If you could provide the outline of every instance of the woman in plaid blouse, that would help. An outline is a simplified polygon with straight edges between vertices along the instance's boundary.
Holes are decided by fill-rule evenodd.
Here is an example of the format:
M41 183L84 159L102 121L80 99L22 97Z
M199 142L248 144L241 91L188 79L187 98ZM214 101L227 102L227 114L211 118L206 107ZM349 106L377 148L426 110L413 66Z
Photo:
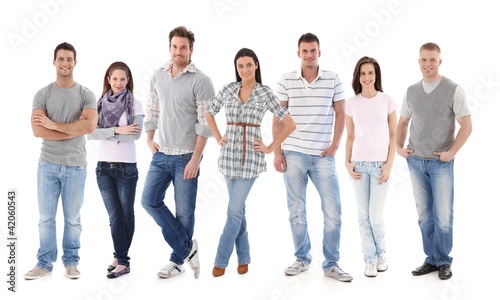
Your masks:
M286 139L295 128L295 123L285 107L278 100L271 88L262 84L259 60L254 52L247 48L242 48L236 55L234 59L236 82L230 83L224 86L215 98L211 101L207 115L208 124L217 142L221 148L218 164L220 172L224 175L227 185L229 196L229 202L226 223L219 242L213 272L213 276L217 277L223 275L235 245L238 258L238 273L243 274L247 273L250 260L248 234L246 229L245 206L245 201L258 175L266 170L265 154L269 154ZM274 114L284 125L282 130L276 134L272 143L267 146L263 144L260 125L267 110ZM224 135L220 133L214 117L223 107L225 107L226 121L226 131Z

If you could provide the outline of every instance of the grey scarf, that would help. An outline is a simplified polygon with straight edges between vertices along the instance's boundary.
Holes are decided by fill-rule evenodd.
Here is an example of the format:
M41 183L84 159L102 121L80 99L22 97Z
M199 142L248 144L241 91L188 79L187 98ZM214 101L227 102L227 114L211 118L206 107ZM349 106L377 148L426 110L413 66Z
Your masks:
M126 111L127 125L133 124L134 112L133 110L134 106L134 97L130 91L127 88L117 94L111 95L111 89L108 90L99 100L97 104L98 118L98 122L97 127L102 128L117 127L120 118L124 111Z

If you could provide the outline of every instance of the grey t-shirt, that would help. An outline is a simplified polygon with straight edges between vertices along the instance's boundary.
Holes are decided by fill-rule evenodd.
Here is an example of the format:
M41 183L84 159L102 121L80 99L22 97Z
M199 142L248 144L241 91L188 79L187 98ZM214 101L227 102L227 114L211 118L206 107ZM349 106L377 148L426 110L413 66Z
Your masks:
M92 109L96 109L96 98L93 92L76 82L71 88L60 88L54 83L52 83L41 89L35 94L33 102L33 109L41 109L45 111L49 119L55 122L62 123L70 123L78 120L83 110L88 108ZM85 137L80 136L66 140L60 140L56 141L43 139L39 161L44 162L67 166L87 166L86 160Z

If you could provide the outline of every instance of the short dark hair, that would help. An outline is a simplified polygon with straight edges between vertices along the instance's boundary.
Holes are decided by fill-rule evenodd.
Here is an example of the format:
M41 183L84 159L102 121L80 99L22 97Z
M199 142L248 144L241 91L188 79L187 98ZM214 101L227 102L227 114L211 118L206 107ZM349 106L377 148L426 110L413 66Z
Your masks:
M118 61L111 64L106 71L105 76L104 74L103 89L102 95L103 95L110 89L110 85L108 81L108 77L110 77L113 71L119 69L119 70L123 70L128 78L128 82L126 88L131 92L133 93L134 86L132 73L128 65L123 62L119 61Z
M311 33L305 33L299 38L298 43L298 47L300 50L300 44L303 42L311 43L312 42L317 42L319 48L320 43L318 38L315 34Z
M192 49L195 41L194 34L193 32L189 30L184 26L179 26L170 31L169 36L169 46L171 46L171 41L174 36L176 36L188 38L190 46L190 49Z
M258 67L255 72L255 78L258 83L262 84L261 73L261 67L258 59L257 56L253 50L247 48L243 48L239 50L235 56L234 60L234 64L236 76L236 81L239 82L242 80L238 73L237 66L237 59L241 57L247 56L252 58L254 62Z
M70 44L66 42L63 42L56 47L54 51L54 60L56 60L57 56L57 52L60 50L65 50L72 51L74 55L74 59L76 62L76 51L73 45Z
M433 51L435 50L439 53L441 53L440 47L435 43L430 42L423 44L420 48L420 53L423 50Z
M360 69L363 64L371 64L374 66L376 79L374 86L377 91L383 92L382 85L382 78L380 66L377 60L371 57L365 56L360 58L357 63L354 70L352 82L352 87L354 91L355 95L361 93L362 87L360 81Z

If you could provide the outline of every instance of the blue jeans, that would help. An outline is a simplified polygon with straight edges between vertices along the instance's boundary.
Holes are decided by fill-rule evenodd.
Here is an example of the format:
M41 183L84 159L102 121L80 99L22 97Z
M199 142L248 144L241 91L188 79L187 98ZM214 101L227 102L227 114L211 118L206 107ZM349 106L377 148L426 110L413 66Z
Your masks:
M240 265L250 263L250 249L248 237L248 233L246 229L245 202L250 191L256 179L257 178L247 179L230 179L226 177L226 181L229 195L229 200L226 223L222 234L220 238L214 265L220 268L226 268L228 264L231 255L235 245L239 264Z
M315 186L320 196L323 215L323 252L325 260L322 264L323 271L338 265L341 224L341 204L340 200L338 178L336 172L335 158L330 156L321 157L292 151L283 151L284 156L287 164L287 168L284 174L284 179L287 192L287 197L289 213L289 218L295 249L295 254L296 258L309 264L312 260L310 253L311 244L308 232L306 208L306 194L308 179L309 177Z
M389 186L388 182L380 184L378 182L378 177L382 174L381 167L386 162L364 161L352 161L356 166L354 171L361 174L361 179L357 180L351 178L358 211L358 222L360 233L361 244L365 262L369 262L376 263L379 257L385 256L385 229L383 213Z
M138 175L138 171L136 163L116 163L98 162L96 169L96 176L99 189L109 216L109 220L114 248L114 256L120 265L129 266L129 261L128 252L131 244L135 229L134 205Z
M189 254L192 247L192 239L194 228L196 200L199 171L197 177L185 180L183 177L185 167L192 157L192 154L175 155L167 155L157 151L153 156L143 189L142 199L141 203L144 208L160 227L164 238L173 251L169 260L175 263L181 265ZM174 188L175 216L165 204L164 199L168 186L172 183Z
M37 187L39 214L40 215L39 226L39 231L40 247L37 254L38 261L37 266L52 272L53 264L57 259L56 214L58 206L59 197L61 197L64 220L64 227L62 244L63 252L62 259L64 266L77 265L80 258L78 254L80 247L80 237L82 228L80 220L80 210L83 204L86 175L86 168L82 166L65 166L43 162L39 162L37 173Z
M443 162L439 160L430 160L422 159L410 156L407 159L418 216L418 223L421 231L424 251L427 257L425 261L434 265L439 266L452 263L452 259L449 255L452 249L453 239L453 214L454 192L454 160L447 162Z

